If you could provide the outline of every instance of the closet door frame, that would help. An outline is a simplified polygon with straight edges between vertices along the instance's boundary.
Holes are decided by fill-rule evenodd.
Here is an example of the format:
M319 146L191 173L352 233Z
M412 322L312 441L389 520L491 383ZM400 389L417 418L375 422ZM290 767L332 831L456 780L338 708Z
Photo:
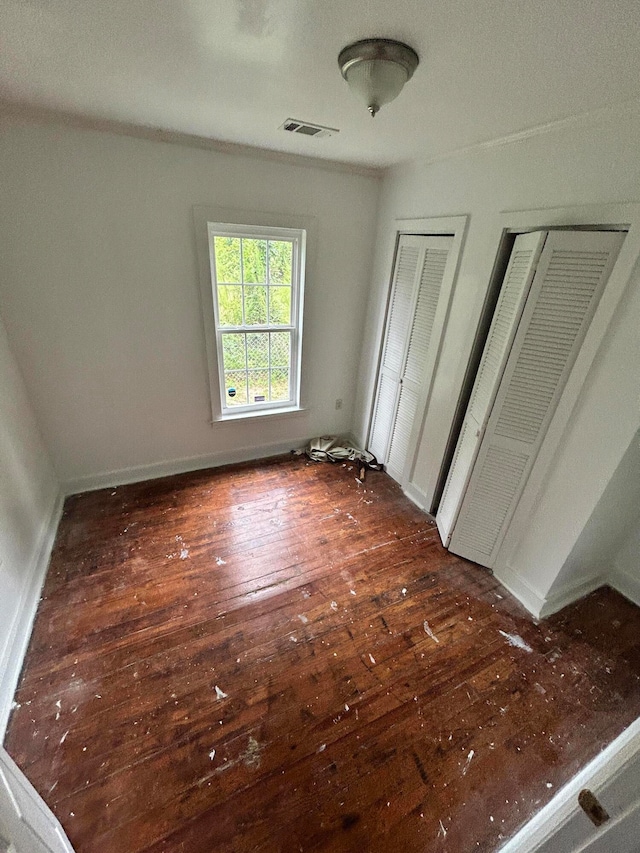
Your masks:
M616 230L628 232L587 331L539 450L495 560L493 572L531 611L539 611L538 602L532 599L532 590L524 587L509 566L510 559L529 526L539 499L549 477L554 459L592 364L605 336L617 307L631 279L640 255L640 204L603 204L595 205L504 212L499 215L500 226L494 242L497 248L508 234L518 234L533 230L557 229Z
M414 488L411 483L417 453L422 437L423 427L444 338L468 224L468 215L447 217L421 218L400 218L395 220L391 237L393 242L386 291L386 301L382 325L378 337L377 348L378 356L372 397L370 401L366 441L368 446L371 435L381 369L384 344L390 308L394 273L401 236L449 236L453 238L441 287L441 293L434 321L434 329L441 325L437 345L432 350L425 374L430 378L421 385L414 423L411 432L405 467L400 485L407 496L423 509L430 504L430 499ZM442 464L448 435L442 437Z

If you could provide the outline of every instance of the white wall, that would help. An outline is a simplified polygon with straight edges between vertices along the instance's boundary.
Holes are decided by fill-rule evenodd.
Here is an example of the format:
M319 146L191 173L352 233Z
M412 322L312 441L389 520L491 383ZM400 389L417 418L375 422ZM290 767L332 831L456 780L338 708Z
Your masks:
M360 437L364 436L375 379L375 368L389 268L389 238L395 218L471 215L447 333L435 382L414 479L424 475L444 447L447 430L453 416L479 315L494 261L503 211L640 201L640 162L637 157L637 140L640 135L640 109L631 109L598 121L561 129L506 145L460 155L439 162L407 165L391 170L384 183L378 229L378 245L361 368L355 430ZM560 449L539 492L530 496L525 536L509 544L509 552L501 555L502 562L538 600L543 601L617 468L639 424L640 376L639 364L640 288L636 278L613 322L606 343L599 351Z
M571 585L574 578L578 577L585 581L592 578L596 581L602 581L615 575L615 583L619 585L619 574L628 575L627 588L633 583L640 585L640 431L635 435L605 489L593 512L550 590L550 594Z
M614 571L613 578L616 587L634 602L640 605L640 499L636 505L636 516L629 528L625 537L621 540L621 544L614 558ZM636 473L639 481L640 475Z
M4 326L0 319L0 743L3 735L10 703L12 699L33 614L46 568L52 536L57 520L58 483L38 430L17 365L9 348Z
M106 482L285 449L317 434L350 430L364 317L380 181L377 177L342 170L172 144L74 128L6 119L0 142L0 234L4 245L0 263L0 293L7 330L59 478L75 490ZM306 416L211 426L192 208L196 204L251 210L296 213L317 219L316 263L306 289L303 365L303 398L311 408ZM342 398L343 408L336 412L335 399Z

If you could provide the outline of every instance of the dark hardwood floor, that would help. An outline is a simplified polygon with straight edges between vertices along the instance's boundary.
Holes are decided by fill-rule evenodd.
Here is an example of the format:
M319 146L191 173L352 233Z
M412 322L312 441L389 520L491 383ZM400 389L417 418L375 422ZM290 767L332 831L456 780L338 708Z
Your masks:
M78 853L212 853L216 851L402 851L406 853L493 851L640 713L640 610L605 588L538 626L489 572L444 551L431 519L418 511L384 473L370 472L362 485L353 466L316 464L294 457L179 476L76 496L67 501L8 732L6 747L59 817Z

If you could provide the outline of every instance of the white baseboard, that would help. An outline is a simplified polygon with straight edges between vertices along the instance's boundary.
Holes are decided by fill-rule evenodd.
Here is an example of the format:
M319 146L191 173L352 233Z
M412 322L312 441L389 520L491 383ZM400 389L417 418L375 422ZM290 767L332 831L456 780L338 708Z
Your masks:
M596 575L576 583L564 585L553 591L545 597L544 602L539 615L542 618L549 616L589 594L608 582L600 575Z
M0 745L4 739L13 701L31 634L42 588L45 580L50 558L64 503L64 494L59 492L54 503L47 523L43 528L40 543L32 566L26 568L27 573L31 568L30 575L31 579L17 609L12 629L0 670Z
M577 801L578 795L583 788L587 788L598 794L604 785L627 768L633 769L633 762L637 765L640 752L640 719L633 722L627 729L587 765L557 793L555 797L544 807L513 837L500 849L499 853L533 853L546 843L551 841L577 812L579 808ZM564 846L557 847L553 844L545 849L564 850Z
M144 481L148 479L152 479L264 458L287 453L305 446L308 441L293 440L283 443L248 447L211 454L137 466L76 478L65 482L63 486L65 496Z
M520 577L508 567L504 566L494 570L494 575L520 602L536 619L546 618L594 591L608 582L600 575L590 577L575 583L562 586L550 594L543 595L532 587L527 581Z
M610 585L633 603L640 607L640 578L632 576L626 572L614 568L608 579L609 586Z
M537 619L538 619L545 604L545 598L527 582L506 566L494 570L494 575L499 582Z

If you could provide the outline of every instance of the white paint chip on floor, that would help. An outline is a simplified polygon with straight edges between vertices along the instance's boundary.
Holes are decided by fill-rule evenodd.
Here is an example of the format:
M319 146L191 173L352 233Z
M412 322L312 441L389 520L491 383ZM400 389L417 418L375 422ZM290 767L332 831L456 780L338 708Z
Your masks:
M533 650L524 640L523 638L516 634L512 634L499 630L499 632L507 641L512 647L518 648L527 652L531 653Z
M430 627L426 619L423 623L423 627L426 634L437 643L441 642L440 641L433 632Z
M471 762L475 754L475 752L473 749L469 751L465 765L462 772L462 775L465 776L469 768Z

